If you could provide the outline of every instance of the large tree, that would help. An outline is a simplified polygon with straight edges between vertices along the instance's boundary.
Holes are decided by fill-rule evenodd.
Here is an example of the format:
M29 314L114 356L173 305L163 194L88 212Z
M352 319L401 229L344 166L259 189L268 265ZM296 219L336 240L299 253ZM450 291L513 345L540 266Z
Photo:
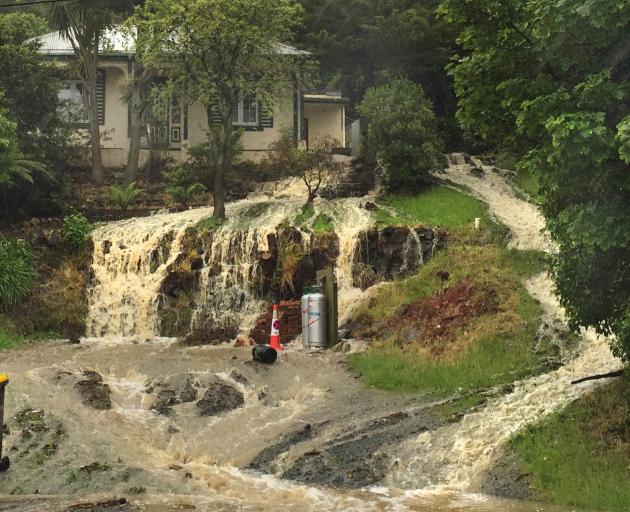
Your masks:
M630 3L613 0L576 0L569 2L550 0L445 0L441 8L444 18L460 28L460 41L464 50L453 67L459 102L458 118L465 129L483 146L490 148L499 145L520 159L519 167L542 175L542 207L549 229L560 249L552 269L562 300L574 325L591 326L612 337L615 352L630 362L630 43Z
M445 69L455 50L455 30L435 16L439 0L418 1L414 0L302 0L305 12L305 23L298 36L305 48L312 52L320 60L322 78L330 89L339 89L351 100L350 109L351 116L368 88L381 85L395 77L404 76L417 83L421 84L434 105L445 133L458 141L458 131L453 120L456 104L452 81Z
M143 9L139 10L134 22L143 35L139 48L140 57L146 65L156 69L167 77L169 88L187 102L200 102L207 112L209 132L212 126L213 110L221 117L220 166L214 173L213 193L214 197L214 217L221 219L225 217L225 196L223 180L232 168L233 112L243 97L254 97L267 108L272 108L279 99L286 96L291 82L291 69L295 65L285 45L292 42L295 28L299 25L301 9L294 0L173 0L147 0Z

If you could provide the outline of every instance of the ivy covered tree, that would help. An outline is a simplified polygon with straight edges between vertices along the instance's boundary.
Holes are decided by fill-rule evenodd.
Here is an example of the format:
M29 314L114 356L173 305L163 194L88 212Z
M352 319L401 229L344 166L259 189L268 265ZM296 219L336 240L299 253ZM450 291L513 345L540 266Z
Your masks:
M133 21L144 35L139 42L140 57L146 65L159 70L168 80L169 89L176 92L184 102L201 102L207 113L208 130L212 129L213 111L220 115L220 163L213 179L214 217L220 219L225 217L224 176L230 173L233 162L233 111L244 97L251 97L271 109L281 98L290 98L289 89L292 83L292 72L297 70L296 61L284 45L292 42L301 17L301 7L293 0L232 0L228 2L221 0L148 0Z
M611 0L577 0L570 2L547 0L445 0L439 9L444 19L460 28L459 41L464 49L452 67L459 103L458 119L467 132L485 147L500 146L520 159L519 168L542 175L542 207L550 232L560 248L552 270L562 301L574 326L591 326L601 333L612 336L615 353L630 362L630 60L628 56L628 35L630 31L630 3Z
M385 172L385 184L391 191L416 190L427 184L430 178L430 172L438 168L438 157L442 148L442 142L437 134L435 117L430 101L426 98L423 88L407 79L400 78L378 87L368 89L363 100L358 107L358 112L369 120L366 144L369 156L383 165Z

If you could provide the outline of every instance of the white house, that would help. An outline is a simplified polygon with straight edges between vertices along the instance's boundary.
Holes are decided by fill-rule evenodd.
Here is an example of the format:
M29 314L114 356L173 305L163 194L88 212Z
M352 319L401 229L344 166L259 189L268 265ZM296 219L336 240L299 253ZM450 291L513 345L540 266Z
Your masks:
M245 159L258 160L263 156L270 144L278 139L283 129L293 130L297 139L309 145L322 136L330 136L339 142L340 147L345 147L345 107L347 100L335 93L311 94L297 90L274 112L266 112L254 98L244 98L234 112L234 124L245 129L243 139ZM107 167L122 167L126 165L129 148L130 113L127 103L123 100L132 72L135 54L133 43L117 31L110 31L104 39L108 42L102 49L99 65L98 92L99 121L101 126L103 163ZM187 159L189 147L206 141L207 117L205 108L197 103L181 107L172 101L169 109L168 124L165 130L170 156L176 161L183 161ZM74 54L71 42L57 32L52 32L39 38L42 53L61 62L72 59ZM82 96L82 84L80 80L64 80L59 96L66 104L73 105L74 115L80 125L88 121ZM141 162L148 158L149 141L143 136L143 149L141 153ZM306 53L284 44L279 52L289 54ZM146 136L151 137L149 129Z

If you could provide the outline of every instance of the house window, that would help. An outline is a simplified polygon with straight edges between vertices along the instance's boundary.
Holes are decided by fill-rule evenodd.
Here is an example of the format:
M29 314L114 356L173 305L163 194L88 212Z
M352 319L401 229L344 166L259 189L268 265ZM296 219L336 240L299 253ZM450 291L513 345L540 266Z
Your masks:
M66 121L71 124L85 125L89 124L90 118L87 106L83 82L80 80L65 80L58 94L58 98L60 102L60 113ZM106 76L104 70L98 70L96 80L96 105L99 125L105 125L105 94Z
M78 80L69 80L64 82L58 94L58 98L61 104L60 111L68 123L85 124L89 123L89 117L83 94L83 83Z
M254 96L244 96L239 102L238 106L234 108L233 112L232 121L235 126L258 126L259 122L259 113L258 102Z

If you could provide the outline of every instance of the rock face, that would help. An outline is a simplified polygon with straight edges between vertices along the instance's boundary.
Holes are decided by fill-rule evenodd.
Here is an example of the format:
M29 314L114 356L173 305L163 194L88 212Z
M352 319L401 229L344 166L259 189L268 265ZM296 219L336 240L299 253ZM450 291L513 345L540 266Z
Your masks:
M221 244L213 243L216 233L190 229L183 242L182 252L175 262L170 265L168 273L160 288L158 300L158 312L160 320L160 335L186 337L184 343L192 345L221 343L235 338L240 326L229 313L241 309L265 296L270 298L272 294L281 299L289 300L301 297L303 287L315 281L316 271L327 266L334 266L339 253L339 241L335 233L313 233L309 235L293 227L279 226L274 233L267 235L267 247L263 250L257 246L252 246L246 232L236 232L231 235L226 253L218 254L225 250ZM250 262L247 275L225 275L226 268L242 266L244 261ZM165 249L155 251L156 268L169 257ZM222 286L212 286L219 280ZM296 325L291 328L297 335ZM217 289L223 289L223 293L217 293Z
M301 333L300 304L290 302L299 300L305 286L315 283L317 270L335 266L340 253L340 240L334 232L309 232L290 226L281 226L268 235L264 249L258 243L252 244L252 237L245 232L233 232L227 239L225 233L201 231L192 228L186 233L179 256L170 264L158 296L158 312L160 335L165 336L181 337L186 345L219 344L235 339L239 331L239 311L246 311L254 316L273 296L282 301L281 334L285 343ZM364 289L380 282L412 274L440 248L446 244L446 233L442 230L424 227L392 226L384 228L374 228L359 234L354 253L352 277L354 285ZM250 335L257 343L267 343L270 329L271 309L258 319ZM169 258L170 239L165 239L163 246L153 252L156 268Z
M355 254L355 264L353 270L353 277L355 286L365 289L380 282L412 274L431 258L436 250L444 247L446 243L446 231L439 229L429 228L421 226L414 227L406 226L391 226L381 229L375 228L361 234L359 249Z
M244 403L244 397L242 393L233 387L221 382L217 382L210 384L202 399L197 402L196 406L200 416L215 416L228 411L241 407Z

